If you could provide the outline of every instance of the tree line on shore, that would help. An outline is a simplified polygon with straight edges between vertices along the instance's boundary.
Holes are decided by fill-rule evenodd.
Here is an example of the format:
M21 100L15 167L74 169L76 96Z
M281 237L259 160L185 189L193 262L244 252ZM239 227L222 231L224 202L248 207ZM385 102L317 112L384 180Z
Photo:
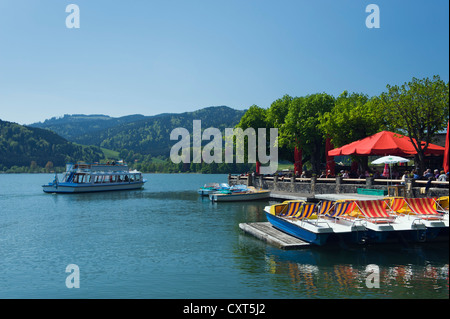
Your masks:
M303 163L308 162L313 173L320 174L321 164L325 162L325 144L328 137L334 147L340 147L352 142L372 135L384 130L396 132L425 143L415 145L417 153L415 160L420 172L425 171L425 151L437 133L445 129L449 118L449 83L442 80L437 75L432 78L414 79L401 85L387 85L387 90L379 95L371 97L363 93L350 93L345 91L336 98L326 93L320 93L297 97L286 95L272 103L268 109L254 105L244 114L238 126L243 129L264 127L268 128L273 127L279 129L279 158L294 162L294 148L302 149ZM358 162L360 171L368 170L368 156L352 156L352 160Z
M286 95L274 101L267 109L253 104L242 116L236 127L244 130L248 128L278 128L279 137L278 146L279 160L295 161L294 148L302 149L302 162L307 164L312 173L319 174L325 161L325 143L328 138L336 148L384 130L394 131L421 141L425 141L425 145L417 145L416 163L422 173L425 169L425 159L424 152L436 133L445 129L449 118L449 82L445 83L438 75L432 78L414 79L401 85L387 85L387 90L379 95L371 97L363 93L351 93L344 91L338 98L324 92L297 97ZM208 164L204 163L178 164L172 163L168 156L152 154L151 149L144 153L133 149L116 149L114 155L108 155L98 146L83 146L72 143L48 130L23 126L0 120L0 172L19 173L62 171L66 162L105 162L112 159L123 159L130 167L146 172L172 173L179 172L206 173L243 173L255 170L255 163L216 163ZM368 164L366 155L351 158L359 163L360 171L366 171ZM219 111L223 112L227 109L222 107Z

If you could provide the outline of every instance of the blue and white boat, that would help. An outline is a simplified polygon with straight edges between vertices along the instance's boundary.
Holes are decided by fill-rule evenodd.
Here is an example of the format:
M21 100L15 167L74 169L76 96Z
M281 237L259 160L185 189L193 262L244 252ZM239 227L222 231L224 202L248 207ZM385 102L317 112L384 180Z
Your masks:
M332 202L310 203L300 200L290 200L283 203L265 207L266 217L273 227L309 243L320 246L330 243L339 243L344 242L356 244L365 244L367 236L367 230L365 226L357 220L351 223L343 222L338 219L332 217L332 215L339 214L344 214L350 207L345 203L335 205Z
M242 201L265 200L270 199L270 190L265 190L257 189L251 186L248 187L244 185L236 185L227 190L217 191L209 194L209 199L213 202L219 202Z
M126 164L67 164L65 173L60 181L55 173L55 179L51 182L42 186L45 193L81 193L139 189L143 187L144 184L147 180L143 178L142 173L136 170L130 171Z
M226 183L209 183L211 184L206 184L202 187L197 190L198 194L202 196L209 196L209 194L219 191L224 190L229 190L230 188L230 186Z

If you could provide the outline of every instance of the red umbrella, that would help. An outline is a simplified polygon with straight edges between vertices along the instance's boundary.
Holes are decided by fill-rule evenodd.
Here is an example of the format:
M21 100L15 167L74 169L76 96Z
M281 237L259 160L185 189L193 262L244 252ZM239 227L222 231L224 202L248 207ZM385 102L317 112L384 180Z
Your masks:
M445 148L444 157L443 166L444 170L446 173L449 172L449 131L449 122L448 125L446 139Z
M387 177L391 176L390 175L389 163L388 165L386 162L383 173L382 172L382 176Z
M408 156L418 154L413 145L408 137L395 133L387 131L383 131L376 134L360 140L351 143L339 148L334 149L328 152L328 156L353 155L351 154L360 155L387 155ZM430 143L425 153L428 155L444 155L444 148L440 146ZM426 142L420 142L423 144Z

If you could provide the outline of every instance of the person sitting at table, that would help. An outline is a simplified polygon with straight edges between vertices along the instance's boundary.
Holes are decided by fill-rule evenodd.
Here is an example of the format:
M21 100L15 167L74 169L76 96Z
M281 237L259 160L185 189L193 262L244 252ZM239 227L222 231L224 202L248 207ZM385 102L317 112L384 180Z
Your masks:
M442 170L440 173L440 174L437 180L440 181L448 181L448 174L444 174L446 173Z
M373 174L373 178L376 179L381 178L381 176L379 172L377 171L379 170L375 170Z
M415 178L415 180L420 178L421 177L417 174L417 170L414 169L412 170L410 175L411 175L414 180Z
M423 177L427 180L434 178L434 176L432 172L430 171L432 170L428 168L425 172L424 171Z
M326 176L326 178L333 178L334 176L331 172L331 170L328 170Z
M405 185L406 181L406 178L410 177L409 176L409 172L407 171L405 171L401 179L402 180L401 184L404 185Z

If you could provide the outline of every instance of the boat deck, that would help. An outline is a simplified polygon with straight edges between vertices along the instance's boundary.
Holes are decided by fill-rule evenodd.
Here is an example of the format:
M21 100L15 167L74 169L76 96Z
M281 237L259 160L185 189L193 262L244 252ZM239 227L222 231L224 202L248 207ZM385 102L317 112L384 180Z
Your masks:
M255 236L255 237L275 246L282 249L299 249L306 248L310 246L310 244L297 238L283 232L275 228L268 222L255 222L253 223L243 223L239 224L240 229L249 234Z

